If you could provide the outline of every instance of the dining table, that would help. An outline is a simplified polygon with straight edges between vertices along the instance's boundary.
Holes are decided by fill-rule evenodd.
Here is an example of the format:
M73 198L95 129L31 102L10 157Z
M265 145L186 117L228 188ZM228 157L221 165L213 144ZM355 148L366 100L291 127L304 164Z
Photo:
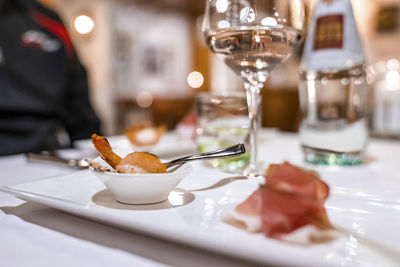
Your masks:
M245 199L264 182L264 177L251 178L211 167L202 161L191 162L192 170L178 185L173 196L163 203L144 205L131 205L118 203L104 185L87 169L77 169L57 164L28 161L25 154L12 155L0 157L0 266L53 266L192 266L389 266L400 266L400 140L369 138L364 164L356 166L328 166L314 165L304 162L298 134L283 132L273 129L263 129L260 135L258 159L266 166L273 163L287 162L317 172L322 180L329 185L330 193L325 205L330 221L338 230L339 235L335 240L312 244L297 244L269 238L261 233L251 233L226 223L220 218ZM167 148L162 157L168 159L195 152L196 148L195 141L187 141L184 145L174 132L168 132L171 141L166 142ZM97 157L88 138L73 148L58 150L58 155L67 158ZM109 138L111 145L129 146L123 136Z

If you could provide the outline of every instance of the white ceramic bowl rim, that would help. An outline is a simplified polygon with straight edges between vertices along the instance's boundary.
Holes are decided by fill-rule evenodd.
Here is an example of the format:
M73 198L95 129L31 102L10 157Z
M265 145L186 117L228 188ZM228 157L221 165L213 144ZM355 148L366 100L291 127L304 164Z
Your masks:
M118 178L125 179L123 178L135 179L139 179L143 178L150 179L165 179L169 177L174 177L181 174L185 175L192 170L192 165L185 163L175 170L176 171L171 172L161 173L121 173L107 172L101 173L108 177ZM124 157L128 154L135 151L129 148L118 148L113 150L120 156ZM92 160L104 166L110 167L100 156ZM91 171L94 172L94 168L91 168ZM177 167L171 167L172 170ZM164 159L162 162L166 162Z
M106 172L102 172L102 174L108 176L112 177L125 178L131 178L129 179L136 178L157 179L163 178L164 179L168 177L174 177L178 174L184 174L188 173L192 170L192 166L190 164L186 163L185 163L173 172L159 173L122 173ZM90 167L91 171L95 171L93 167ZM98 162L100 161L96 160L94 160Z

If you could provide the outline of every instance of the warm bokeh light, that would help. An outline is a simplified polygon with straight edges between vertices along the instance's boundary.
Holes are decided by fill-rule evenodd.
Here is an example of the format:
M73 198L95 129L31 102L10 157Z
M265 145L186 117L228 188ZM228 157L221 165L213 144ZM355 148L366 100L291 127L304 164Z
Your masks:
M223 13L227 11L229 4L230 3L226 0L217 0L216 5L216 9L218 13Z
M218 28L226 28L230 27L230 25L229 21L225 20L222 20L218 22Z
M397 59L393 58L387 61L387 69L390 70L395 70L399 69L400 65L399 61Z
M400 76L399 72L395 71L396 70L391 70L386 73L385 77L388 89L391 90L397 90L399 87L400 80Z
M78 33L83 34L88 34L93 31L95 25L93 19L86 15L79 15L74 19L73 24L74 28Z
M204 82L204 78L202 74L200 72L194 71L190 73L187 78L187 81L190 87L194 88L198 88L202 86Z
M278 24L276 19L272 17L266 17L262 19L261 24L265 26L276 26Z
M136 98L136 100L137 104L142 108L147 108L151 106L153 102L153 97L151 93L144 91L140 91Z

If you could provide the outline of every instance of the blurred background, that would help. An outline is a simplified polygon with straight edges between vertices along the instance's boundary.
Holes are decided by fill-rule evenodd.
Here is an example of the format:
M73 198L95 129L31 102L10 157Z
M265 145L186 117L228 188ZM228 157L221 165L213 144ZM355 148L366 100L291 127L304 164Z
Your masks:
M205 44L201 31L202 14L204 10L205 1L200 0L41 0L41 2L59 13L69 31L82 62L88 71L91 99L94 107L101 120L104 134L109 135L121 134L131 125L147 120L157 124L165 124L171 130L193 107L194 99L197 92L210 91L242 90L242 84L232 72L208 50ZM400 136L400 77L399 72L400 44L400 0L352 0L353 6L363 44L367 63L368 81L374 93L373 110L371 118L371 131L378 135ZM301 46L294 57L273 72L263 91L263 104L262 125L268 127L275 127L285 131L296 131L300 118L298 100L298 67L301 56ZM311 13L316 0L306 0L307 18Z

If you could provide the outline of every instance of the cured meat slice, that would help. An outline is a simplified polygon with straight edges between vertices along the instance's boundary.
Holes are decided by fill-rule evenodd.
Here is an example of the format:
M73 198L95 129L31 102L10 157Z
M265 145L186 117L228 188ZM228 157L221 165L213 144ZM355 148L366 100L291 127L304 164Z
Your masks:
M329 193L329 189L328 185L321 180L316 172L302 169L287 162L283 162L285 163L279 165L275 164L271 165L266 172L266 185L272 188L286 192L290 192L314 198L318 201L324 201L328 197Z
M264 185L259 188L262 201L261 219L262 223L262 232L267 236L276 238L280 238L280 235L289 233L303 226L311 224L322 230L329 229L333 229L328 219L323 203L311 196L280 190L267 185Z
M260 215L262 208L263 200L262 202L261 194L260 190L256 190L243 202L236 207L235 210L239 213L250 216Z
M305 170L286 162L282 164L275 164L270 166L266 173L266 182L255 191L243 202L238 205L234 210L229 213L229 219L240 223L246 229L251 232L263 232L266 236L278 239L286 239L284 236L296 230L298 233L301 229L315 229L309 233L316 236L315 231L322 230L334 229L330 223L324 206L324 202L329 195L329 186L321 180L316 172Z
M260 190L256 190L243 202L237 206L234 210L231 211L227 217L224 218L234 224L238 225L243 228L250 232L257 232L261 231L262 227L261 217L262 203L261 193Z

